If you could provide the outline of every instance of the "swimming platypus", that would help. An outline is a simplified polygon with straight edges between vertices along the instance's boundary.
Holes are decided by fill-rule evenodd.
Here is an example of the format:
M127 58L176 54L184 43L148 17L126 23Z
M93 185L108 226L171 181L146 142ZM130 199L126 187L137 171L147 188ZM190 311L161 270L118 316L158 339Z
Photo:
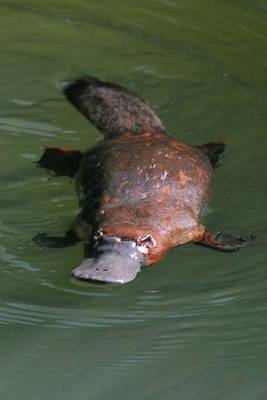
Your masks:
M50 246L68 246L80 240L84 242L85 258L80 265L71 272L78 279L109 283L125 283L134 279L142 267L158 262L172 247L191 242L226 252L238 250L255 237L251 236L234 236L221 233L211 234L202 223L202 214L212 193L214 177L214 171L225 148L225 144L221 142L213 142L202 145L191 146L179 142L168 135L161 121L149 105L137 95L118 85L104 82L92 77L86 77L64 84L64 93L72 105L77 109L96 127L103 133L104 139L85 152L64 148L47 148L38 162L39 166L53 171L55 175L64 175L75 177L77 194L79 199L79 210L75 221L63 238L52 237L39 233L34 240L40 244Z

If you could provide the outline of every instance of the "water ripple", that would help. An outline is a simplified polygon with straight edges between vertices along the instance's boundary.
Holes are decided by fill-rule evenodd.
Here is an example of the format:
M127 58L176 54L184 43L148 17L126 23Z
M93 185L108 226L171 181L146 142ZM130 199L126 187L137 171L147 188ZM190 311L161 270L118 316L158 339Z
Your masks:
M26 262L22 260L21 260L16 256L8 252L4 246L0 245L0 260L14 267L21 269L23 269L29 272L35 272L39 270L38 268L35 268L30 265Z
M11 132L17 135L23 135L27 134L49 138L55 137L59 133L63 131L62 128L46 123L40 123L14 118L10 118L0 117L0 130L4 132Z

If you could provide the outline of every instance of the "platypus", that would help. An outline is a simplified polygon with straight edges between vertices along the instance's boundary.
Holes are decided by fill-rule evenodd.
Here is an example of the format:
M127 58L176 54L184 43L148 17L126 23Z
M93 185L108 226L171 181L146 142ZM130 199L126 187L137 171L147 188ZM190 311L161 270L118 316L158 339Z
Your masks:
M214 170L219 163L225 148L225 143L219 141L194 146L181 143L169 135L156 113L141 97L116 84L103 82L93 77L83 77L64 84L64 94L71 104L102 132L105 137L92 148L83 152L66 148L46 148L43 155L38 162L39 166L51 170L56 175L64 175L75 178L77 195L79 200L79 211L73 224L62 238L50 237L42 233L36 235L34 240L40 244L53 247L70 245L80 240L84 242L85 257L81 264L72 271L72 275L79 279L107 283L125 283L134 279L143 266L158 262L173 247L187 243L195 243L217 250L228 252L237 251L255 237L251 235L235 236L219 232L215 234L209 232L202 223L203 212L213 191Z

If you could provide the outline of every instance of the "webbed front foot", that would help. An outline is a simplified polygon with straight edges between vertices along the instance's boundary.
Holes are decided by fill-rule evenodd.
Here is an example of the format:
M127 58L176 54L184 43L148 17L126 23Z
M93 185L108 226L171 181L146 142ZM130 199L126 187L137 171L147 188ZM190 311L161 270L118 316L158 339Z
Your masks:
M256 239L256 235L248 235L236 236L223 232L217 232L215 235L205 230L203 238L200 241L196 242L196 244L211 248L215 250L227 252L234 252L239 250L243 247L247 246L250 242Z
M45 233L39 233L37 234L32 238L33 242L37 244L42 247L57 248L62 248L71 246L75 244L81 240L77 236L72 230L70 230L66 232L65 236L61 237L55 236L49 236Z

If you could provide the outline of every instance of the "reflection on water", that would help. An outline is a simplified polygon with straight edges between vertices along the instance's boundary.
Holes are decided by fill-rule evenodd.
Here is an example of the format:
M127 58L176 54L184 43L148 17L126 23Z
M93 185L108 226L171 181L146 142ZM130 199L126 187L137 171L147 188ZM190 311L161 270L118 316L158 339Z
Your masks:
M47 0L45 5L28 0L22 4L15 0L1 3L1 59L0 68L2 79L0 105L1 186L0 247L1 274L0 293L1 367L0 394L2 399L101 399L114 393L118 399L240 400L265 399L267 395L266 374L267 341L265 337L267 304L265 295L267 287L266 256L266 187L264 173L266 169L266 27L265 14L267 2L190 1L116 2L111 6L108 2ZM82 244L66 249L41 249L30 240L38 232L61 235L67 228L75 215L76 201L73 182L66 178L52 178L33 163L40 155L44 146L67 146L84 150L101 137L89 123L66 103L59 90L61 81L85 73L125 85L149 100L173 135L188 143L200 143L223 138L229 145L223 164L217 171L216 191L205 217L209 229L258 234L259 238L253 245L235 254L221 254L191 244L172 251L165 260L156 266L144 269L134 282L124 286L99 286L78 282L70 278L70 272L82 260Z

